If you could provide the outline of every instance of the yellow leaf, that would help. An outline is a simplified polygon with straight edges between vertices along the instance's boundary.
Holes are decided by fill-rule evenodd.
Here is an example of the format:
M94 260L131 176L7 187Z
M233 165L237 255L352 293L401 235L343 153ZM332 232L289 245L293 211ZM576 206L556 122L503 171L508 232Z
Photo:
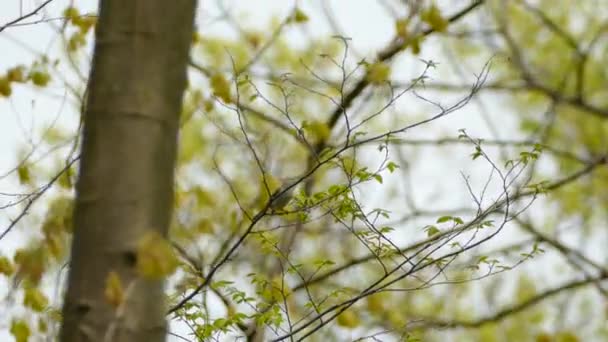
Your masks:
M56 144L65 143L66 140L70 139L70 137L67 133L67 132L62 130L55 127L50 127L44 132L43 139L50 144L54 145Z
M263 33L255 32L248 32L245 34L245 38L249 44L255 48L259 47L262 43L265 37L261 34Z
M73 24L79 28L80 29L80 33L84 35L85 34L97 23L97 18L92 16L79 16L81 17L77 17L72 20Z
M220 73L216 73L211 77L210 81L210 85L212 89L213 95L219 97L223 102L228 103L232 103L231 92L231 86L227 79Z
M367 73L366 77L367 81L373 84L381 84L387 82L389 79L391 71L390 66L385 63L377 62L378 63L369 64L367 67Z
M356 313L351 310L347 310L338 315L336 321L339 326L347 328L355 328L359 326L360 324L360 319Z
M48 237L55 236L61 238L63 233L70 232L72 231L72 221L73 199L67 196L61 196L53 199L50 203L42 227L42 231L47 239Z
M6 257L4 256L0 256L0 273L5 274L3 275L9 276L13 274L14 272L14 267L10 260Z
M203 109L206 111L204 112L209 112L213 110L215 105L214 101L210 99L206 100L205 99L202 103L203 105Z
M68 51L73 52L86 45L86 40L85 33L77 31L72 34L68 41ZM40 86L44 86L49 81L44 81L44 79L39 77L38 81L43 84L38 84L36 80L32 77L33 83Z
M296 9L293 17L293 21L297 23L304 23L308 21L309 21L309 17L301 9L297 8Z
M421 50L421 46L422 38L421 36L417 36L410 39L404 44L403 48L404 50L410 47L414 55L418 55L419 54Z
M271 281L272 291L271 289L272 297L273 299L278 302L282 302L284 298L287 298L290 294L291 292L287 284L282 280L281 276L277 276Z
M556 342L578 342L580 341L576 334L570 331L564 331L557 334L556 335Z
M31 176L30 171L28 165L24 164L22 164L18 167L17 171L19 182L24 185L27 185L31 183Z
M40 332L44 333L48 331L48 325L44 318L40 317L38 321L38 328L39 332Z
M264 178L269 191L272 195L275 191L279 190L282 185L282 182L271 174L270 173L266 173Z
M408 35L408 29L409 21L406 19L398 19L395 24L395 28L398 36L403 39L406 39Z
M202 38L200 33L199 32L195 32L193 33L192 42L193 44L197 44L200 43Z
M212 192L208 191L202 187L198 186L192 190L196 198L198 206L203 207L209 207L214 206L216 200L215 196Z
M265 206L270 199L270 195L274 195L275 191L279 190L282 185L281 181L269 173L265 173L263 177L260 175L259 182L259 191L258 204L261 206Z
M106 279L106 284L104 294L106 299L111 306L115 308L119 307L124 301L124 291L123 287L122 282L119 276L115 271L111 271L108 275Z
M15 338L16 342L27 342L31 333L28 325L25 321L21 319L16 319L18 320L13 319L11 322L10 332L13 337Z
M421 46L420 45L421 39L419 38L417 38L413 40L411 44L412 52L414 55L418 55L419 54L421 50Z
M311 139L315 143L327 140L330 136L331 132L327 124L321 121L314 121L310 122L304 121L302 125L302 128L307 135L307 139Z
M47 72L39 71L32 71L29 76L33 84L39 87L43 87L47 85L48 84L50 80L50 76Z
M60 259L64 254L65 249L64 246L63 241L60 236L56 235L53 235L45 237L45 243L51 255L57 259Z
M23 302L24 306L28 307L37 312L42 312L48 305L48 298L36 287L30 286L25 289L24 299Z
M53 322L57 323L61 322L62 316L61 310L59 309L50 307L45 313L46 313L48 319L52 320Z
M174 273L179 265L179 261L173 251L171 244L157 232L151 231L146 233L140 241L137 252L137 270L141 276L154 279L159 279Z
M0 95L5 97L9 97L12 93L12 91L11 84L9 79L5 77L1 77L0 80Z
M552 342L553 339L552 336L546 333L541 333L537 335L535 339L536 342Z
M379 293L380 294L375 294L367 297L367 309L372 313L376 313L376 314L384 312L384 298L383 294Z
M24 67L22 66L18 66L8 69L6 78L11 82L24 82L25 80L24 71Z
M485 342L493 342L499 340L496 338L497 334L497 329L495 324L485 324L480 327L479 332L479 340Z
M389 310L387 314L387 319L392 325L397 326L403 326L404 323L405 325L406 320L402 313L400 311L394 310Z
M63 12L64 17L69 20L72 20L79 17L80 15L79 11L77 8L73 7L67 7Z
M17 266L19 274L23 276L26 280L30 281L34 284L38 284L44 272L45 268L46 255L41 248L34 248L30 249L21 249L16 252L14 256L14 262Z
M434 4L421 14L421 19L428 24L436 31L441 32L445 32L448 26L449 22L442 16L440 10Z
M71 178L71 169L68 169L60 175L57 181L58 181L59 186L64 189L71 189L73 185Z
M196 231L199 233L204 234L210 234L214 233L213 224L210 220L206 219L201 219L198 223L196 227Z

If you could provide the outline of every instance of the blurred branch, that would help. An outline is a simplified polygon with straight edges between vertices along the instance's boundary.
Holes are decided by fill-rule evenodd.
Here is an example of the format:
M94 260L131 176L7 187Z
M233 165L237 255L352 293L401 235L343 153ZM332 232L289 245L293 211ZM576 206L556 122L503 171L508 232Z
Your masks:
M522 53L508 29L504 17L498 15L497 19L499 24L498 30L506 42L514 63L519 69L522 75L522 79L526 82L529 89L539 91L556 102L573 106L578 108L585 112L602 119L608 119L608 108L601 108L587 102L582 95L582 79L584 71L584 67L579 66L578 71L577 95L573 96L569 96L559 91L544 85L535 78L532 73L526 65L525 59ZM577 47L576 51L582 50ZM506 2L502 5L507 6ZM585 57L582 61L586 61ZM583 62L579 61L579 64Z
M599 274L608 275L608 269L600 264L586 257L583 253L576 249L571 248L565 245L558 240L550 237L540 232L528 221L517 217L515 220L523 230L529 233L538 240L547 244L552 247L565 257L566 259L572 266L580 271L588 278L593 276L578 262L582 262L594 268ZM600 285L598 280L598 282L594 284L597 289L604 297L608 298L608 292Z
M519 304L511 306L497 312L492 315L470 321L458 320L438 320L433 318L423 319L422 324L416 324L413 328L427 329L430 328L439 328L443 329L450 328L477 328L488 323L496 323L525 310L543 301L561 293L568 291L573 290L608 279L608 275L604 274L599 276L580 280L576 280L565 283L557 287L542 292Z

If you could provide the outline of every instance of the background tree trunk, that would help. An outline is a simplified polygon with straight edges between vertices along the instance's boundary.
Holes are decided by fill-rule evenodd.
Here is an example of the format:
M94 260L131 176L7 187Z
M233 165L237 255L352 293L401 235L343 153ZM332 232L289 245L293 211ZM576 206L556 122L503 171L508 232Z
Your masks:
M63 310L62 341L163 341L166 335L165 308L163 301L163 281L138 278L135 268L137 243L144 233L155 231L165 236L170 222L177 133L183 92L187 81L186 70L194 23L196 0L167 1L163 0L101 0L95 48L84 121L84 135L74 217L75 226L67 291ZM109 271L117 272L124 287L129 289L123 306L118 311L109 304L104 295Z

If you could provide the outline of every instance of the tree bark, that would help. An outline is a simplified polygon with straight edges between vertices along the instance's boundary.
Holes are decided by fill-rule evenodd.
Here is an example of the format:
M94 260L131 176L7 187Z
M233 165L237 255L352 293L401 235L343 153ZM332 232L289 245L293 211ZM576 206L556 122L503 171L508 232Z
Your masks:
M173 198L173 181L179 121L183 93L187 82L186 70L193 30L196 0L101 0L92 68L84 118L83 142L74 216L74 233L68 282L63 311L63 322L60 334L60 341L165 341L166 329L163 281L140 278L135 270L137 244L145 233L155 231L166 237L170 221ZM127 291L124 304L118 310L109 303L104 294L108 275L112 271L117 273Z

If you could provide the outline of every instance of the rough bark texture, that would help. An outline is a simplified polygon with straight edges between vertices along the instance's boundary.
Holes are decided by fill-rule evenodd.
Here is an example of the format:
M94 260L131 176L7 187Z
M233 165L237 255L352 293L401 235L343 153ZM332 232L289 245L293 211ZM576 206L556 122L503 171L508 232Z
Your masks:
M60 339L64 341L164 341L166 335L165 308L163 300L163 282L140 279L135 270L137 244L144 233L154 230L165 236L170 222L177 133L183 93L187 80L186 71L196 6L196 0L101 0L98 27L85 116L84 135L74 217L75 228ZM124 306L117 311L107 301L104 295L106 279L110 271L117 271L125 288L129 288Z

